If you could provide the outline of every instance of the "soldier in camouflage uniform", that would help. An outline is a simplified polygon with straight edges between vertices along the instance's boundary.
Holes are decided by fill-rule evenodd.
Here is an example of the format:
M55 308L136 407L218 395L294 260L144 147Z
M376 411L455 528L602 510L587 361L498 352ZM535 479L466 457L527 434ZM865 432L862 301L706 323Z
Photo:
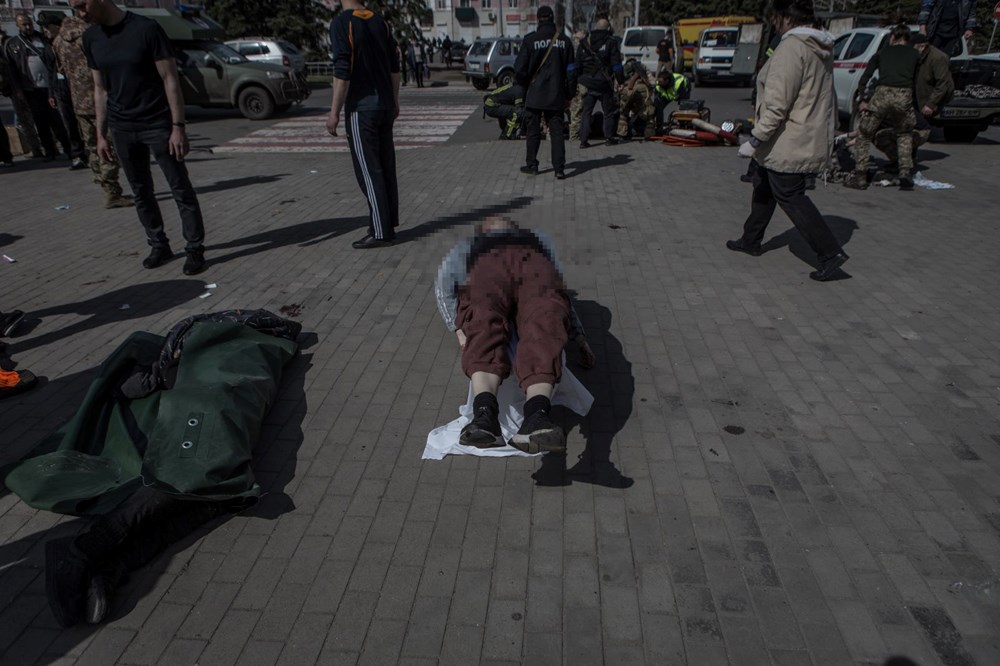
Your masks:
M68 80L75 113L79 124L79 128L88 152L88 163L94 175L94 182L102 188L105 194L105 208L109 209L134 206L133 201L124 196L119 180L119 168L116 163L103 161L96 152L97 134L93 79L82 46L84 33L91 25L74 15L63 20L52 42L52 48L56 55L58 69Z
M628 139L632 134L630 128L648 138L653 136L655 112L653 96L648 71L640 61L630 58L624 65L624 74L626 82L621 91L619 121L617 132L619 136Z
M578 83L577 88L577 93L570 102L570 139L575 140L579 140L579 133L582 117L583 97L586 93L586 88ZM574 50L578 48L581 41L587 38L588 34L586 30L579 30L574 34L573 39Z

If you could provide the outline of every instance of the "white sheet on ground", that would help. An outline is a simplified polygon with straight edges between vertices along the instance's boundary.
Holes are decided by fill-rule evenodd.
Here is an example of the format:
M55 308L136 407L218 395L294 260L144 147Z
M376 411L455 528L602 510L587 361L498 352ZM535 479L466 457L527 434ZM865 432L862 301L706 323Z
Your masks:
M470 381L467 402L459 408L459 417L447 424L431 431L428 435L422 459L441 460L447 455L470 455L486 457L529 456L543 454L527 454L509 445L484 449L459 444L459 438L462 428L471 421L474 397ZM523 410L525 396L513 376L500 385L498 400L502 433L505 440L509 441L520 427L524 417ZM587 389L566 367L564 353L561 383L556 384L551 404L562 406L582 416L589 412L594 399Z

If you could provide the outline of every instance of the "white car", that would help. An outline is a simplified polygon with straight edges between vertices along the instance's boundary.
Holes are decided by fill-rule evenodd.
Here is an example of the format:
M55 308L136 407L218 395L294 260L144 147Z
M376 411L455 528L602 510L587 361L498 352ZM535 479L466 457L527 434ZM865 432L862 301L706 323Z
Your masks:
M740 26L712 26L702 31L695 57L693 68L694 79L696 85L707 82L718 81L738 81L745 84L751 81L752 75L734 75L731 70L736 50L739 44Z
M301 51L288 41L274 38L262 37L245 37L224 42L252 62L266 62L291 68L297 72L304 73L306 68L305 58Z
M656 51L657 46L664 37L672 34L671 26L655 25L627 27L622 37L621 49L623 62L631 58L638 60L654 75L657 70L659 57Z
M866 27L851 30L837 37L834 46L834 84L836 93L838 114L843 118L850 118L854 110L853 103L860 81L871 59L883 45L888 45L890 28ZM962 39L962 54L953 59L967 59L969 55L967 45ZM915 31L917 26L911 26Z

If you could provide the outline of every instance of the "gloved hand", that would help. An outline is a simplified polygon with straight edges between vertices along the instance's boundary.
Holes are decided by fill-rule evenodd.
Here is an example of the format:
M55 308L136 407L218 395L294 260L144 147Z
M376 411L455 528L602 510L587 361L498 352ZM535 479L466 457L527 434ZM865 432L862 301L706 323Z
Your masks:
M755 154L756 148L748 141L741 144L738 153L740 157L747 158L753 158Z

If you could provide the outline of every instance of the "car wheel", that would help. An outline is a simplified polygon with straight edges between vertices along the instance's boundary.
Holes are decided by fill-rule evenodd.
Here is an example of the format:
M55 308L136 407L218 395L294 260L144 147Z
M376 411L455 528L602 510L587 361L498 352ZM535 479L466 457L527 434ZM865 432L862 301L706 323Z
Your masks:
M487 90L489 87L489 80L484 78L473 78L472 81L473 87L478 90Z
M498 76L496 83L498 87L501 87L512 84L514 80L513 73L509 71L504 71Z
M956 143L970 143L975 140L979 133L979 129L975 127L959 126L947 126L943 128L944 137L946 141Z
M275 103L269 92L264 88L257 86L250 86L241 91L238 98L238 103L239 109L244 116L251 120L264 120L271 117L275 110Z

